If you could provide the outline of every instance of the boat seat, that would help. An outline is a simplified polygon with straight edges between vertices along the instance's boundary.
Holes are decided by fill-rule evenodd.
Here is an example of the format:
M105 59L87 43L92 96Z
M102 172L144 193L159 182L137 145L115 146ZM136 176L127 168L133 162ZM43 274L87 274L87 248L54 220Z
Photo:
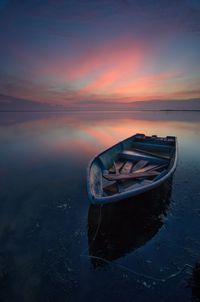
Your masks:
M153 163L162 164L169 162L167 161L169 160L158 157L145 154L143 154L139 152L129 150L125 150L119 154L119 157L123 159L137 161L141 160L145 160L153 164Z

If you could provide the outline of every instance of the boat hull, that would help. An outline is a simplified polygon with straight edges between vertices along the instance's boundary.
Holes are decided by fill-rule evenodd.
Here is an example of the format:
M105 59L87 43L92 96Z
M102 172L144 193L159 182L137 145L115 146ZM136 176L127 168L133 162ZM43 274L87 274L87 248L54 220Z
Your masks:
M155 188L159 186L172 176L175 171L177 165L178 155L177 148L178 150L177 142L177 138L175 137L158 138L155 136L151 137L147 137L143 134L136 134L118 143L95 156L90 162L88 166L87 173L87 189L90 202L94 204L99 203L105 203L114 202L131 197L138 195L147 191ZM147 181L143 184L139 186L126 191L117 193L109 196L105 196L102 189L102 184L103 174L106 168L108 169L118 157L119 153L130 148L130 145L134 150L134 146L142 148L145 152L155 150L159 151L162 150L166 151L170 150L171 154L169 161L169 165L168 169L163 171L152 181ZM139 142L137 141L139 137L143 138ZM144 139L148 138L149 143ZM156 157L157 159L161 156ZM147 155L147 159L149 158Z

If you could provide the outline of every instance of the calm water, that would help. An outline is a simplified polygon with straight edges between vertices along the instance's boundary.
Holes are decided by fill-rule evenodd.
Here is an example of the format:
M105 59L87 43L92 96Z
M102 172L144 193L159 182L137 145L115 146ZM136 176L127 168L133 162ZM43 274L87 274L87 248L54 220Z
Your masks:
M200 113L162 112L125 112L121 113L89 112L75 113L0 113L0 140L1 144L0 175L0 301L27 301L31 302L88 301L102 302L141 301L195 301L200 294L194 280L200 281L194 268L200 257ZM86 167L92 156L107 147L136 132L163 135L177 135L179 142L179 163L173 179L157 190L124 202L101 207L89 205L86 189Z

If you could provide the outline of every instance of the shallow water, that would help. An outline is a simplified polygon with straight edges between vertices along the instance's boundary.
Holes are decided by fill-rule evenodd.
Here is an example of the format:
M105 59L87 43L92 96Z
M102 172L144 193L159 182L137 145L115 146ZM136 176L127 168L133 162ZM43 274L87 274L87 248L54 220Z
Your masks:
M194 288L192 276L195 265L200 259L200 188L199 184L200 166L200 113L190 112L73 112L69 113L0 113L0 139L1 143L0 176L0 301L27 301L31 302L42 301L116 301L144 301L195 301L198 292ZM92 156L107 147L137 132L146 134L177 135L179 144L179 163L173 179L162 188L121 203L100 207L90 206L86 190L86 167Z

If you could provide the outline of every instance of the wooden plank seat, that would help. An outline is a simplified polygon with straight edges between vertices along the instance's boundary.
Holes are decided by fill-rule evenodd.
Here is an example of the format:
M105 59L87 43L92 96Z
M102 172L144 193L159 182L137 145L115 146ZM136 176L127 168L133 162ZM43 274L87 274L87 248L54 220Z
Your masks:
M163 158L158 157L147 154L143 154L143 153L130 150L126 150L122 152L119 155L120 158L126 160L133 161L137 161L144 160L149 162L153 164L161 163L163 164L168 162L169 161Z

